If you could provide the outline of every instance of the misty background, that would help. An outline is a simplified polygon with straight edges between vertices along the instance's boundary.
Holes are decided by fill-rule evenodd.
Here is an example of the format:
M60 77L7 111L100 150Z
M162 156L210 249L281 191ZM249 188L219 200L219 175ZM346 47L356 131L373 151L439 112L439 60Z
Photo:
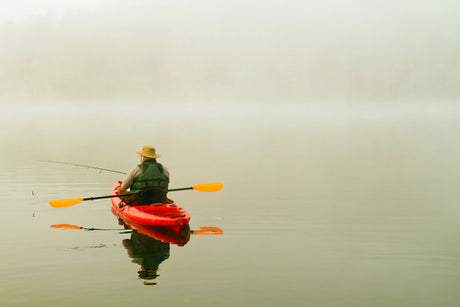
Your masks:
M203 175L228 182L234 181L235 166L254 172L252 182L267 180L274 186L282 178L288 181L301 176L295 185L324 176L324 182L336 181L338 168L345 173L370 165L365 171L379 187L377 172L397 174L405 170L410 181L421 172L421 167L433 161L457 161L458 143L451 141L458 132L460 85L460 3L456 1L206 1L91 1L1 1L0 8L0 84L2 160L60 160L128 171L138 162L136 153L143 144L156 145L169 169L181 170L180 177ZM451 163L432 164L432 171L450 169ZM281 160L295 164L290 169L278 164L275 170L268 167ZM275 172L279 177L268 179Z
M314 102L330 100L350 101L429 100L459 100L460 93L460 3L456 1L333 1L50 1L2 1L0 19L0 101L7 102L129 101L146 102L195 100L216 102L238 100L276 102Z
M460 60L460 1L415 0L411 1L345 0L304 1L136 0L1 0L0 5L0 199L0 232L4 234L0 256L0 302L9 305L24 305L33 301L35 305L150 305L153 299L160 305L216 306L225 301L226 305L399 306L456 306L460 300L460 206ZM157 291L147 291L138 277L139 266L128 256L122 242L131 235L112 232L59 231L49 226L62 223L110 230L119 226L107 200L88 202L60 210L49 207L48 200L107 195L113 183L125 176L81 167L39 162L45 160L69 162L127 172L139 163L141 145L153 145L171 174L171 189L209 182L224 182L224 188L217 193L176 192L171 197L191 214L191 229L213 225L224 230L224 236L193 237L185 248L172 246L170 258L160 265Z

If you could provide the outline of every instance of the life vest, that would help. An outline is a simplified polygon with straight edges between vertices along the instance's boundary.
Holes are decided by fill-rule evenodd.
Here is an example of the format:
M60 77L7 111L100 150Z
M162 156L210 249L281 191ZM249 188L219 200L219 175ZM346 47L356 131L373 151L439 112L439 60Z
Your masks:
M166 194L168 190L169 182L169 177L164 174L163 171L164 170L163 166L154 159L148 159L138 166L143 172L142 174L135 178L131 187L130 192L135 193L150 189L160 190Z

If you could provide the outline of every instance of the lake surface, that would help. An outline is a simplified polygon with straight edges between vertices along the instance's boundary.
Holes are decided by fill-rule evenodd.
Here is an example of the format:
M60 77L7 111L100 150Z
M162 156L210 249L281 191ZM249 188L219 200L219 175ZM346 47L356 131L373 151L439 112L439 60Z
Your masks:
M460 108L455 102L391 103L242 104L175 104L137 105L83 104L3 105L0 119L1 163L0 228L3 235L0 257L0 303L5 306L93 305L188 306L456 306L460 303ZM42 160L53 160L90 165L127 172L139 162L136 153L144 144L156 146L162 162L171 172L171 188L221 181L225 184L222 191L211 193L188 191L169 193L171 197L191 214L189 241L182 246L160 242L126 229L111 212L111 200L98 200L60 209L51 208L47 201L55 199L109 195L114 181L123 179L123 175L79 167L38 162ZM206 226L222 228L224 235L197 235L192 232ZM57 223L109 230L60 230L49 227Z

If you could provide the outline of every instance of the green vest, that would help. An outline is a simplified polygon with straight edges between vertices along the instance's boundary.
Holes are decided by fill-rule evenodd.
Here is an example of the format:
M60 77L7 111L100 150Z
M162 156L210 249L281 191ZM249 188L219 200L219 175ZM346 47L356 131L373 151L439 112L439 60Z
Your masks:
M167 194L169 183L169 177L163 173L163 166L159 163L158 163L153 159L148 159L138 166L143 172L142 174L135 178L131 187L130 192L134 193L142 191L151 188L158 188Z

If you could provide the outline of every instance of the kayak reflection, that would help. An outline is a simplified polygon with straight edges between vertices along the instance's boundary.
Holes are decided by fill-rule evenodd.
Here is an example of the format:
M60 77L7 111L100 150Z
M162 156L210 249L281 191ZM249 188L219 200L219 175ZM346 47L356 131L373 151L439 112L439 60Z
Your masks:
M166 243L171 243L180 246L184 246L190 239L191 232L189 224L179 227L170 227L148 226L139 224L131 221L118 218L119 225L123 225L124 229L131 229L136 231L140 234L145 235L153 239Z

